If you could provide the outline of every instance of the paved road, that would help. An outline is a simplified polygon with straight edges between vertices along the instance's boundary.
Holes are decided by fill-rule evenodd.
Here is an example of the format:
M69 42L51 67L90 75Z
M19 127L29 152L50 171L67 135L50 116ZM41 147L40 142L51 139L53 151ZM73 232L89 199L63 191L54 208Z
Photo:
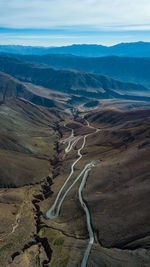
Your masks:
M80 139L82 137L80 136L75 137L74 134L74 130L72 128L68 127L65 125L64 126L64 127L70 130L71 130L71 135L67 138L64 140L63 139L63 144L69 143L68 144L68 145L65 150L65 153L69 153L72 149L74 145L75 146Z
M82 189L84 188L86 181L88 177L89 171L92 169L88 168L84 174L82 181L79 188L79 198L81 205L83 208L86 214L87 219L87 223L89 235L90 239L89 238L89 243L85 252L84 255L81 265L83 267L85 267L87 263L88 258L93 244L94 242L94 235L93 230L91 224L90 212L89 211L84 201L83 202L82 193ZM94 167L94 163L93 161L93 165Z
M54 219L58 217L60 212L60 209L62 205L64 199L64 195L62 198L60 202L55 215L52 215L52 213L55 209L59 199L62 193L62 192L69 181L73 175L74 173L74 167L77 163L82 157L82 156L81 152L84 147L86 142L86 136L87 138L86 134L83 139L83 141L82 145L78 150L78 155L79 157L75 160L71 166L71 171L65 182L58 193L54 203L50 209L46 212L46 216L50 219Z
M82 155L81 152L83 148L84 148L86 143L86 139L90 134L83 136L83 142L81 146L78 150L78 156L77 160L75 160L71 166L71 171L65 182L58 193L54 203L52 206L46 213L47 218L52 219L56 219L60 214L60 212L63 202L67 195L75 184L79 181L79 179L83 176L78 192L79 194L79 199L82 206L86 214L87 219L87 223L89 235L89 242L82 261L81 267L85 267L86 266L90 251L92 246L94 242L94 235L93 230L91 224L90 213L87 207L82 198L82 189L84 188L89 172L94 165L95 165L96 161L91 161L90 163L86 164L82 170L73 182L68 188L62 196L60 202L59 200L63 190L71 178L74 173L74 167L77 163L78 161L82 159ZM73 129L70 128L65 126L65 127L70 129L71 131L71 136L65 140L65 143L67 139L68 145L65 151L67 153L72 149L73 145L77 143L80 139L82 137L76 137L76 139L74 139L74 133ZM100 131L100 130L91 126L90 125L88 121L86 120L88 127L93 128L97 131L96 132ZM56 209L55 215L54 213L55 209ZM58 205L56 210L57 203Z

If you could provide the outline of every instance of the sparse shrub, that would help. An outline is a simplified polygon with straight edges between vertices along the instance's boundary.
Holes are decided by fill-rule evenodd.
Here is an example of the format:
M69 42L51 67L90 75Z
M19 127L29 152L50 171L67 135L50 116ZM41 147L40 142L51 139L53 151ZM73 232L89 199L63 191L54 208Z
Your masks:
M60 238L59 238L55 240L54 243L55 246L62 246L64 242L64 239Z

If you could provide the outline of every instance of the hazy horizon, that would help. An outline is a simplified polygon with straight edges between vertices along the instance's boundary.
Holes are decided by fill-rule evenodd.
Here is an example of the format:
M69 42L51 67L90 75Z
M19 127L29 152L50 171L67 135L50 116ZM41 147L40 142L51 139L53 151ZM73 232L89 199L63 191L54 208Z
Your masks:
M60 45L62 44L58 45L50 45L52 46L48 45L25 45L14 43L16 44L1 44L1 41L0 43L0 47L1 45L4 46L18 46L33 47L37 47L41 48L39 47L43 48L41 47L45 48L60 47L80 45L94 45L92 46L97 45L102 46L109 47L121 44L136 43L150 43L150 42L144 42L140 40L136 42L132 41L134 42L122 42L116 43L109 45L106 44L106 45L102 43L78 43L66 44L66 45L64 44Z

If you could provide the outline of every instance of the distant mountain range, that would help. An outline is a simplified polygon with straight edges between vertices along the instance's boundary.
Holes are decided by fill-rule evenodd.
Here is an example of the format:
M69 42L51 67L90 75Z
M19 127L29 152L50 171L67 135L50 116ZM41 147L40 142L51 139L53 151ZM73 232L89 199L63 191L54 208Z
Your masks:
M23 54L26 55L28 54L33 55L57 54L70 54L78 56L95 57L112 56L112 55L116 56L127 57L150 57L150 42L136 42L134 43L122 43L112 46L109 47L101 45L94 45L96 44L90 45L83 44L81 45L76 45L57 47L34 47L30 46L10 45L1 45L0 48L0 52L7 53Z
M115 98L135 100L145 101L150 101L150 91L145 87L141 85L137 85L133 83L129 83L121 82L105 76L76 71L68 70L56 70L49 67L42 67L34 65L29 63L25 63L14 58L1 56L0 59L0 71L8 74L14 77L23 82L31 83L40 86L56 91L68 94L69 96L73 95L91 98L106 99L110 99ZM35 99L35 95L32 94L31 98ZM47 101L45 100L40 98L38 101ZM54 105L54 101L50 104ZM41 93L43 90L41 87ZM24 94L26 96L26 90ZM23 97L22 93L21 96L20 97Z
M93 58L89 57L80 57L69 55L59 55L61 54L53 55L55 54L41 56L35 55L19 55L9 54L8 56L14 57L22 61L31 63L42 66L46 66L55 68L60 69L71 69L88 72L96 74L106 75L111 77L117 79L128 82L140 83L150 88L150 58L139 58L117 57L117 56Z

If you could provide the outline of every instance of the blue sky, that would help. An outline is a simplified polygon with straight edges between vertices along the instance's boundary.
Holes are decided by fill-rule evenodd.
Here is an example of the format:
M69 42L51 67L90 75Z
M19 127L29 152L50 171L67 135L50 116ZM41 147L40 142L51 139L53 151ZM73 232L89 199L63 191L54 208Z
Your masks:
M98 44L111 45L121 42L146 41L150 42L150 0L112 0L33 0L28 0L24 1L18 0L0 0L0 44L16 44L27 45L50 46L55 46L84 43L94 43Z

